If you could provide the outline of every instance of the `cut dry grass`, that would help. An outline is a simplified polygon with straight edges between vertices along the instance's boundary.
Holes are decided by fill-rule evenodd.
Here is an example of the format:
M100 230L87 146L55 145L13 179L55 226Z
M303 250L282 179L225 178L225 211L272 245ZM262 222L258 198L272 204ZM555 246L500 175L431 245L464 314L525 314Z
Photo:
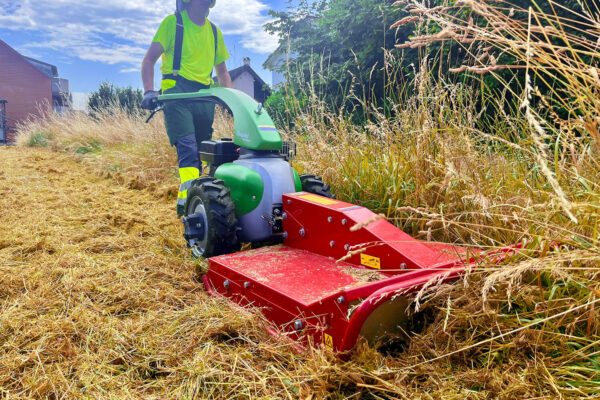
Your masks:
M593 391L594 368L585 355L599 333L595 320L587 337L578 331L587 327L590 310L578 310L559 320L548 321L549 327L537 326L431 362L425 361L510 331L515 327L577 306L582 292L575 280L551 289L553 300L541 296L536 279L526 278L510 301L515 309L508 311L504 288L506 279L474 273L465 288L462 284L438 288L436 298L428 299L428 325L424 333L415 336L406 351L385 356L363 347L350 362L341 362L325 352L312 350L303 356L267 335L258 317L205 294L193 271L195 266L182 243L180 226L173 214L172 203L158 198L149 191L130 188L97 176L94 168L72 160L70 155L18 148L2 150L2 188L3 228L0 234L1 346L0 386L7 398L348 398L456 399L477 398L581 397ZM542 269L557 267L571 258L591 268L586 274L589 283L598 282L597 254L581 252L532 261ZM482 301L480 287L491 280L499 290ZM513 260L511 268L530 267L531 260Z
M188 257L174 213L174 199L177 188L176 161L158 117L150 126L113 110L95 120L82 115L54 116L21 127L20 148L2 150L0 180L3 228L0 234L0 301L0 389L12 398L333 398L463 399L594 398L600 397L600 329L597 309L600 297L600 251L598 236L600 201L598 151L592 128L598 116L598 91L579 75L583 96L591 96L575 104L581 119L544 121L543 100L507 111L506 103L485 100L499 112L498 123L484 132L476 128L475 94L460 85L432 81L425 60L411 90L415 95L396 107L394 120L387 120L373 107L373 124L361 128L316 103L312 114L300 117L295 131L285 133L299 143L299 157L293 164L300 172L321 174L339 199L363 205L383 214L416 237L488 249L525 241L525 250L497 266L484 259L458 284L437 286L419 294L420 314L415 318L409 344L388 344L379 352L361 345L347 363L318 348L301 355L266 334L259 317L206 295L194 274L196 264ZM454 14L452 9L429 10L421 1L407 1L419 10L412 22L432 18L440 25ZM500 44L528 61L526 30L521 30ZM559 69L537 57L528 64L541 75L558 74ZM449 18L453 30L485 38L487 34ZM216 125L218 136L231 135L231 120L219 113ZM423 45L443 37L413 39ZM487 2L471 0L470 4L488 7ZM550 48L538 43L537 54ZM27 144L48 148L28 149Z
M104 169L116 150L128 156L134 166L156 162L145 155L121 150L122 143L107 145L99 136L99 150L83 155L51 143L57 150L6 149L3 154L2 197L5 222L0 247L3 312L0 318L3 366L0 370L0 386L10 396L44 398L396 398L408 399L521 398L583 398L597 395L599 335L596 316L599 256L594 246L577 250L563 247L559 253L524 253L497 267L481 265L463 283L438 287L421 296L422 313L415 326L424 325L425 330L414 333L408 347L387 346L382 354L362 346L350 362L341 362L323 350L313 349L303 356L267 335L258 317L206 295L195 276L195 266L182 242L180 222L174 217L173 200L164 191L176 191L177 182L165 174L155 186L155 175L138 175L136 185L118 175L108 175ZM304 141L297 167L322 172L341 198L353 199L343 189L353 181L335 176L330 162L321 164ZM343 168L377 143L341 132L340 140L366 144L359 152L346 150L323 138L315 138ZM406 201L414 218L453 226L446 215L416 208L423 203ZM477 218L500 218L500 211L486 217L479 210L480 202L463 202ZM488 232L498 242L506 241L503 231L481 225L471 230ZM358 174L354 182L365 187L376 188L365 175ZM378 192L359 192L358 200L376 198ZM548 210L530 207L531 221ZM371 154L368 160L384 160L394 154ZM500 156L495 156L503 166L511 164ZM514 217L522 225L528 220ZM151 146L168 146L163 141Z

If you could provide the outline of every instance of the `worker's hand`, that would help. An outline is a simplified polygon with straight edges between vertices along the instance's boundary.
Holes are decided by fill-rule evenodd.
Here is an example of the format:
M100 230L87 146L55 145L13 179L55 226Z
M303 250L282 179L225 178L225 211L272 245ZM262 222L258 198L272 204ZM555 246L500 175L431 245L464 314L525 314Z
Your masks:
M152 90L149 90L144 93L144 96L141 104L141 108L144 109L148 110L152 110L156 109L157 105L157 98L160 93L160 92Z

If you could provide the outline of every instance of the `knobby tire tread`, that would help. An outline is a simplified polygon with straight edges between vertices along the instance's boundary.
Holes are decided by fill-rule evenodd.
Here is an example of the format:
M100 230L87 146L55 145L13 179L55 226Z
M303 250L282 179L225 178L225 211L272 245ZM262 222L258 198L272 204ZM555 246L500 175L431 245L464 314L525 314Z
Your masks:
M208 238L204 256L206 258L219 255L231 253L239 250L239 242L237 238L237 220L235 216L235 207L230 197L230 193L229 189L225 188L223 181L208 177L203 177L195 180L189 190L188 197L184 211L184 215L189 215L189 206L195 196L199 196L204 205L208 221Z
M311 174L306 174L300 176L302 186L302 190L306 192L323 196L329 198L334 198L331 192L330 186L323 182L322 178Z

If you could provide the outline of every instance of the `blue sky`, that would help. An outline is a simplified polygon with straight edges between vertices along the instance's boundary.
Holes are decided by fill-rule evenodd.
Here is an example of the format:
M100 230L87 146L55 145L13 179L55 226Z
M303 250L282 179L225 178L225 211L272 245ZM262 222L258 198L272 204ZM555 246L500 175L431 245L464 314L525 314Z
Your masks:
M71 92L89 92L95 90L102 81L109 81L119 86L130 86L137 88L142 86L139 70L142 59L158 26L164 17L175 10L175 0L104 0L100 1L66 0L39 1L33 0L0 0L0 39L22 54L57 66L60 77L69 79ZM262 65L267 56L276 48L277 39L264 32L263 25L270 20L268 9L283 10L288 6L288 0L218 0L209 17L223 32L231 58L227 63L229 69L241 66L243 57L251 57L252 66L267 83L271 83L271 73L262 69Z

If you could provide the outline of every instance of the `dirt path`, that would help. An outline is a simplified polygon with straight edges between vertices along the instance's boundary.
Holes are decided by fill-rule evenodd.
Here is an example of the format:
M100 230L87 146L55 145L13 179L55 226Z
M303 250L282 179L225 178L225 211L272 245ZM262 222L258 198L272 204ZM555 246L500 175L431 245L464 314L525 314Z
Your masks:
M223 304L206 296L195 278L195 265L182 242L180 224L176 218L173 203L145 191L133 190L97 175L91 168L77 162L68 156L48 151L24 148L0 148L0 398L4 391L11 398L158 398L186 396L199 390L178 371L208 368L205 360L196 360L198 346L224 329ZM229 324L244 323L246 316L237 315L227 319ZM215 372L232 375L226 367Z

